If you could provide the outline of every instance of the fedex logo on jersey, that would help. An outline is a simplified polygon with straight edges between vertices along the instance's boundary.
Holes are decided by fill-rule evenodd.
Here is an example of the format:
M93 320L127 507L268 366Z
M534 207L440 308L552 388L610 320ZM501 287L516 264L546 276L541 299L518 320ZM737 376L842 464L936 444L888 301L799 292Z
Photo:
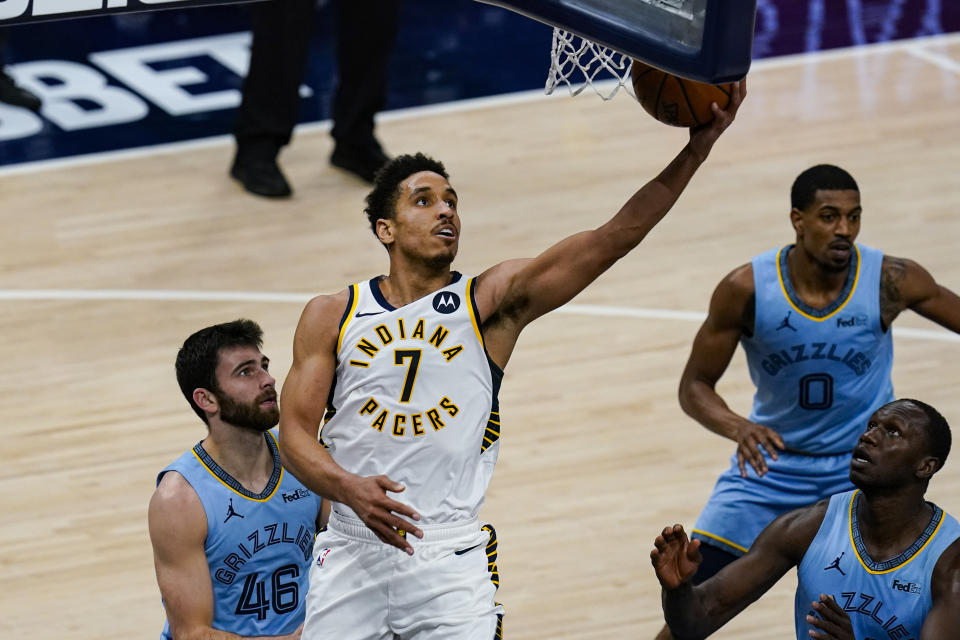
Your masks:
M837 322L836 326L839 328L850 327L859 327L868 325L868 317L864 314L857 314L847 318L837 317Z
M891 587L896 590L913 594L921 594L921 585L916 583L910 582L904 583L895 578L892 583Z
M285 503L292 502L308 496L310 495L309 491L303 488L297 488L294 492L290 493L282 493L282 498Z

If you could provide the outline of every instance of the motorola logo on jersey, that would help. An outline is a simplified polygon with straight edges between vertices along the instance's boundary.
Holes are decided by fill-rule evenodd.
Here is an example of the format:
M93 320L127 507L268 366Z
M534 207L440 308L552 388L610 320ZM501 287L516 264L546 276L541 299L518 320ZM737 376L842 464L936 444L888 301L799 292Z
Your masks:
M899 591L915 594L921 594L921 587L919 584L911 582L904 583L895 578L892 583L891 587Z
M850 327L867 326L868 322L868 317L864 314L857 314L846 318L840 317L837 318L837 327Z
M445 291L441 291L434 296L432 303L433 309L439 313L449 314L454 312L460 307L460 298L456 293Z
M308 496L310 495L309 491L303 488L298 488L297 490L291 493L282 493L282 498L285 503L291 502Z

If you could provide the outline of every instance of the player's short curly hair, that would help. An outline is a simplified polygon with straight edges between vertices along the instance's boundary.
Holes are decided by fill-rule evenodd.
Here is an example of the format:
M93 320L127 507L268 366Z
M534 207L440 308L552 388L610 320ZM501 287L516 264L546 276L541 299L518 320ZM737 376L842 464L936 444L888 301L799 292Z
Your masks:
M441 175L445 180L449 178L444 166L441 162L419 152L415 154L407 154L396 157L383 166L376 174L373 188L366 197L366 207L364 211L369 221L372 230L376 235L376 224L379 219L392 219L395 214L397 202L400 194L399 185L410 176L418 172L428 171Z
M219 362L220 352L225 349L239 347L252 347L260 349L262 345L263 331L256 322L246 319L239 319L234 321L215 325L199 330L187 338L177 354L175 365L177 380L183 394L194 411L208 425L206 414L193 399L194 389L201 388L217 393L221 390L216 377L216 369Z
M951 449L952 437L949 425L944 417L931 405L915 399L904 398L896 402L910 403L922 412L928 420L925 427L928 443L928 454L940 460L940 468L942 468Z
M817 190L854 190L859 192L858 185L852 176L845 169L829 164L821 164L809 168L797 176L791 188L791 207L798 210L803 210L813 203Z

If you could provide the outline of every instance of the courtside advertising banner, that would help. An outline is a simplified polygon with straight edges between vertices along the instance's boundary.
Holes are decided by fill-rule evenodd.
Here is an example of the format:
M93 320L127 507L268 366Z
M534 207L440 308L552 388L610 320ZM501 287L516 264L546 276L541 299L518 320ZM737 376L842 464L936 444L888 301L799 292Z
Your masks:
M151 11L167 8L183 8L224 4L234 4L256 0L0 0L0 25L72 18L143 11Z

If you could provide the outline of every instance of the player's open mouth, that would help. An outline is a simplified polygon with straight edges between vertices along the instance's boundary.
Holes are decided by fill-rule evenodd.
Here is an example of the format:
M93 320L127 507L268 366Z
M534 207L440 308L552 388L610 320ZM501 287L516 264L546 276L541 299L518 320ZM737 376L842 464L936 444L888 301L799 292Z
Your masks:
M452 226L445 226L436 231L434 235L436 235L444 238L453 239L457 237L456 229Z
M852 461L863 464L864 463L871 463L872 461L868 455L860 448L855 448L852 454Z

